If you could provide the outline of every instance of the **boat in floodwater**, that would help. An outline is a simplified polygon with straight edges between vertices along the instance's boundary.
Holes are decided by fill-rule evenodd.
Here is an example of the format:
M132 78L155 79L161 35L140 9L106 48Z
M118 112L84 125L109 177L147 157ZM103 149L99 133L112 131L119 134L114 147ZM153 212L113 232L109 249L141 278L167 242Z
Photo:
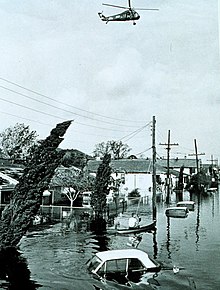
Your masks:
M153 222L147 225L139 226L135 228L118 228L117 231L118 234L132 234L144 232L148 232L155 231L156 229L156 221L153 221Z

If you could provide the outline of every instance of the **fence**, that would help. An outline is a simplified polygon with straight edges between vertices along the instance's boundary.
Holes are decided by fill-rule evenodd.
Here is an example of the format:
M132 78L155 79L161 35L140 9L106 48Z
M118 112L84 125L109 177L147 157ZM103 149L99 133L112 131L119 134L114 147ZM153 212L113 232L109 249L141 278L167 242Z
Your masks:
M40 213L44 216L46 216L50 217L51 220L61 220L64 218L69 216L70 214L70 213L74 212L76 215L87 214L91 215L93 211L92 208L78 207L72 207L72 208L69 206L60 206L48 205L50 206L45 205L41 205L40 209Z

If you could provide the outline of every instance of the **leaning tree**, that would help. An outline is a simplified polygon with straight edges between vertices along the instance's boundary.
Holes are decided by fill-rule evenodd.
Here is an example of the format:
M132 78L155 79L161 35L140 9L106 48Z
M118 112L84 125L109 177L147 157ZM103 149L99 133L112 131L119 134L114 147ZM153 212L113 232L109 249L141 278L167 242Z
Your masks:
M63 151L58 151L57 149L62 140L65 133L72 121L67 121L57 125L51 132L49 136L45 140L41 141L40 145L36 146L29 159L29 165L24 170L23 174L15 188L9 205L6 206L2 213L0 221L0 257L12 257L4 260L4 265L2 265L3 261L1 259L0 267L0 271L3 269L6 273L9 279L13 279L14 273L13 269L16 270L14 264L16 256L14 253L21 239L31 225L33 219L40 207L44 190L48 189L49 182L54 174L55 170L60 163L63 156Z

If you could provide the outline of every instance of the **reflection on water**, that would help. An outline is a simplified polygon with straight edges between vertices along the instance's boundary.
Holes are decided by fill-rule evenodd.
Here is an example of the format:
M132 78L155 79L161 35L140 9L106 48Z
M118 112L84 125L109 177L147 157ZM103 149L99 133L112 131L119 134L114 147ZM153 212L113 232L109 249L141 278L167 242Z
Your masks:
M152 233L153 239L153 258L156 259L157 259L158 252L157 237L157 230L156 230Z
M0 251L0 285L1 289L17 290L24 289L28 289L33 290L37 289L39 285L33 281L30 280L30 271L28 268L26 259L20 254L16 248L11 248L9 247Z
M152 257L156 259L162 263L163 267L162 271L156 276L148 281L151 285L148 289L170 290L189 289L209 290L218 289L220 284L220 278L218 274L220 270L220 257L218 253L220 246L220 224L219 195L217 193L207 198L202 198L192 197L196 203L195 210L189 213L188 217L184 219L179 219L167 218L164 213L166 205L158 204L157 221L157 230L153 233L144 233L138 248L145 251ZM95 233L78 233L70 232L63 236L60 230L61 225L58 224L40 233L33 233L22 239L20 247L23 257L27 259L28 267L31 272L31 279L27 278L26 281L30 283L30 287L22 287L18 289L37 289L37 283L41 285L40 289L65 289L94 290L94 280L87 271L85 265L87 261L95 252L110 249L114 249L129 248L129 236L117 235L106 236ZM151 205L140 205L139 213L143 223L148 223L151 219ZM120 217L122 224L127 222L130 214L135 208L128 208L127 212ZM1 284L1 289L17 289L15 288L9 288L9 285L4 280ZM174 273L173 268L176 265L180 270L178 273ZM118 289L113 287L108 288L105 284L105 289ZM30 281L37 281L35 284Z
M170 243L170 217L167 217L167 239L166 246L168 254L168 259L171 259Z
M197 210L196 225L196 232L195 230L196 238L196 242L195 240L196 246L196 251L200 250L199 249L199 233L200 217L200 210L201 202L201 198L199 195L197 198Z

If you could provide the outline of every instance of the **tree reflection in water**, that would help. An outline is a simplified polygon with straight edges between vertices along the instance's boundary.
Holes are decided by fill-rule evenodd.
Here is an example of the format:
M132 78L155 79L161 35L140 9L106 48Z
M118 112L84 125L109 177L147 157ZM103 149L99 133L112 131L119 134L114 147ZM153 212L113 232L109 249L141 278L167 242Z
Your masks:
M170 217L167 217L167 247L168 259L171 259L171 255L170 244Z
M0 285L1 289L15 290L26 289L33 290L38 289L40 285L35 284L35 282L30 280L30 271L27 264L26 260L16 248L12 247L8 247L3 249L0 251Z
M102 218L96 219L98 218L91 220L90 228L93 234L94 234L94 239L98 242L95 244L99 247L99 251L104 251L109 250L108 245L110 238L107 236L106 231L106 221Z

